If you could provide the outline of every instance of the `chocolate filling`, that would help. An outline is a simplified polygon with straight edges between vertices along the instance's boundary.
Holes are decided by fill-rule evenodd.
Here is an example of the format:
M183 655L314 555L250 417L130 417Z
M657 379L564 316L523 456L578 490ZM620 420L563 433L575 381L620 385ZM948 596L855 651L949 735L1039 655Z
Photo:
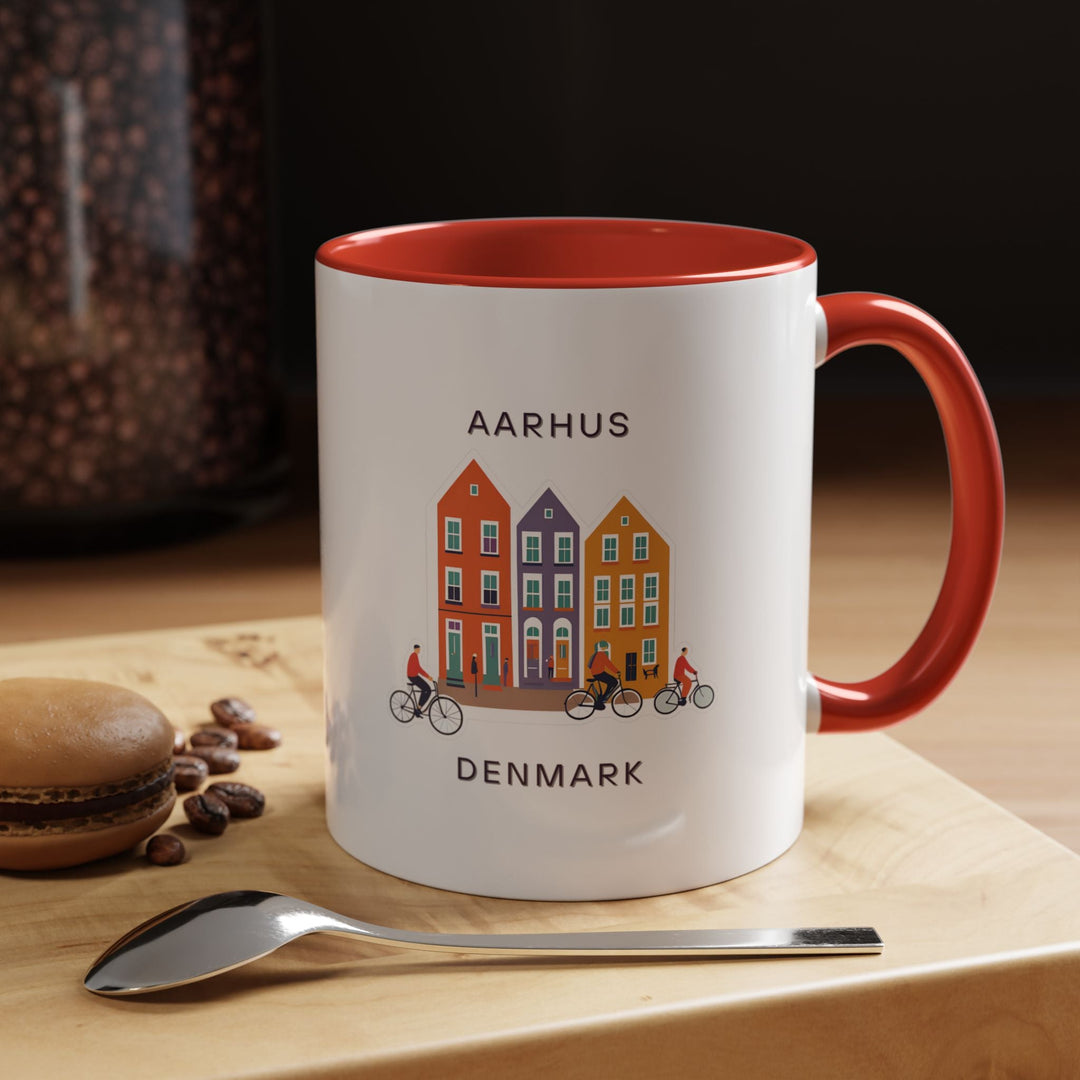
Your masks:
M24 803L0 802L0 821L11 821L29 824L102 814L115 811L153 797L170 785L174 776L171 764L162 775L148 784L118 794L77 801L64 801L49 803Z

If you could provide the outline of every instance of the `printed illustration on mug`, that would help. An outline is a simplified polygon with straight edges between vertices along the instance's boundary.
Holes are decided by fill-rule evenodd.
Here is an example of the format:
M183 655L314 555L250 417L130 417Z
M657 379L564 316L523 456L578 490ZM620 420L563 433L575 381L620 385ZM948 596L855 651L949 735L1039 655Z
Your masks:
M474 458L437 498L435 550L437 597L429 598L437 612L439 639L432 675L422 668L418 643L406 661L406 689L393 691L391 710L402 723L426 714L435 730L451 735L461 727L461 704L437 690L440 683L474 708L564 712L573 719L585 719L609 707L620 719L635 716L648 696L664 715L689 702L705 709L715 696L710 688L692 684L697 673L684 648L670 668L670 544L625 494L588 531L550 485L520 513Z

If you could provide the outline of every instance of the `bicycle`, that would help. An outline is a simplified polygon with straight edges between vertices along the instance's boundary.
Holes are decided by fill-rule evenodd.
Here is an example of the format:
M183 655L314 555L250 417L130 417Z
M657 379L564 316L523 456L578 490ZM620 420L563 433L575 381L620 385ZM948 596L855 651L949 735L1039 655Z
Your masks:
M417 715L426 715L431 725L440 735L454 735L463 725L463 713L461 707L457 701L438 692L438 683L435 681L433 692L423 711L419 708L416 687L411 684L409 690L396 689L390 696L389 705L393 717L400 723L410 723Z
M653 699L655 710L663 715L667 715L675 711L679 706L681 698L680 684L674 681L667 684L655 694ZM695 678L694 687L687 699L697 707L703 709L709 707L715 699L715 693L712 687L701 683Z
M587 720L597 708L602 691L596 678L591 677L587 679L588 687L572 690L564 701L564 709L568 716L577 720ZM643 702L641 694L636 690L623 688L620 678L617 682L616 687L607 699L616 715L622 718L632 718L641 709Z

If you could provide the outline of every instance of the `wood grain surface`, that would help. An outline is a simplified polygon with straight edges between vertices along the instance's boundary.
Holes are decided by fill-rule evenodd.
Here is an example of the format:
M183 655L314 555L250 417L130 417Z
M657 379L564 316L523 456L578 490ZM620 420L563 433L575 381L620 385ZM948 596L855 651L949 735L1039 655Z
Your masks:
M324 830L320 620L298 619L0 647L0 676L46 674L114 680L147 694L187 731L209 719L208 702L224 695L244 696L285 738L281 749L245 754L238 778L266 791L269 809L261 819L234 822L219 839L198 835L174 812L175 831L189 846L189 860L176 868L152 867L137 851L67 872L0 875L0 1041L3 1075L38 1077L473 1077L836 1077L1075 1076L1080 1053L1075 1006L1080 997L1080 858L882 734L818 737L809 742L806 828L798 843L775 863L733 882L672 896L607 903L532 903L463 896L411 884L367 868L338 849ZM529 931L804 925L875 925L887 943L882 956L723 961L576 963L434 957L323 937L297 942L269 958L211 981L140 998L102 999L81 989L81 975L102 949L134 924L167 907L203 894L238 887L283 891L371 921L432 930Z

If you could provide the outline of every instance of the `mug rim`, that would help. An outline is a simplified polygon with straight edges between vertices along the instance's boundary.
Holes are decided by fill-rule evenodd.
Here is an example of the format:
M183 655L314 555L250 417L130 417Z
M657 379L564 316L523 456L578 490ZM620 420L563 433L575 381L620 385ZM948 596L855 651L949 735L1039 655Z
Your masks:
M335 237L318 247L316 261L332 269L365 276L423 283L510 288L621 288L686 285L743 280L792 272L814 264L817 254L807 242L783 233L725 224L662 219L560 216L454 219L368 229Z

